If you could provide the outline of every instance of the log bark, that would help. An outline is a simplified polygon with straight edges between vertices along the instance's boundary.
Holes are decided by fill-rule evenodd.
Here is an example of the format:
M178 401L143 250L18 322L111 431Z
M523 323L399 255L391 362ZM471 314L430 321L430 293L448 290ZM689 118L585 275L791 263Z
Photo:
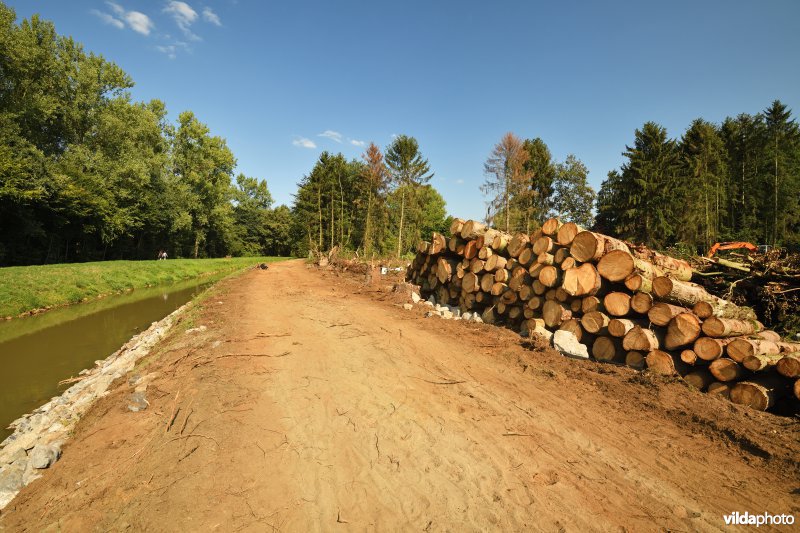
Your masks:
M732 402L741 405L746 405L756 410L765 411L774 405L776 400L785 395L785 382L775 375L766 375L754 377L736 384L732 388L730 392L730 398Z
M636 312L642 314L647 314L651 308L653 304L653 299L650 293L638 292L632 296L631 301L631 308Z
M673 375L683 373L686 369L685 365L678 356L658 349L653 349L647 353L646 360L648 369L656 373L663 375Z
M652 280L638 274L633 274L625 279L624 283L627 289L631 291L636 291L643 292L648 294L652 292Z
M712 361L718 359L723 356L726 347L733 339L720 339L708 337L700 337L694 342L693 349L699 358L705 361Z
M723 382L738 381L744 374L744 368L738 363L728 358L720 358L711 362L709 369L716 379Z
M711 317L703 323L702 330L705 335L712 337L726 337L746 335L753 335L762 329L760 323L753 321L749 321Z
M630 305L631 297L629 294L621 292L610 292L603 299L604 308L609 315L616 317L622 317L627 315L630 311Z
M664 275L663 271L650 263L636 257L630 253L621 249L610 251L599 260L597 267L600 275L612 282L619 282L624 280L633 274L637 274L652 280L657 277Z
M609 326L610 318L605 314L599 311L593 311L583 315L580 320L583 328L588 332L594 334L600 333Z
M706 368L702 368L693 371L685 375L683 378L688 384L701 391L706 390L710 384L716 381L710 371Z
M555 258L553 254L547 253L543 253L536 257L536 262L543 265L555 265Z
M634 350L637 351L650 352L654 350L658 350L661 344L657 335L653 330L637 326L629 331L623 338L623 346L625 350L630 351Z
M447 239L441 234L433 231L432 238L430 247L431 251L431 255L442 253L443 251L447 249Z
M593 264L585 263L578 267L564 271L563 280L563 288L572 296L588 296L595 295L600 289L602 284L601 278Z
M628 246L622 241L601 234L588 231L584 231L577 234L574 238L570 248L570 253L576 260L581 262L592 261L597 261L606 254L614 250L622 250L629 251Z
M625 364L630 367L635 369L642 370L646 367L646 354L642 352L638 351L627 351L625 359Z
M789 378L795 378L800 377L800 351L796 352L784 354L783 358L777 363L777 371L782 375Z
M653 284L653 292L657 298L667 301L671 303L690 307L694 307L697 303L702 301L709 303L712 307L720 309L727 308L731 309L735 308L746 314L749 319L756 320L755 314L748 308L739 308L733 304L710 294L701 286L693 283L676 280L663 276L654 279Z
M593 342L591 350L592 355L596 360L606 362L622 362L625 360L626 352L621 345L620 339L604 336L598 336Z
M570 246L577 234L586 230L571 221L562 225L558 230L556 234L556 242L562 246Z
M662 302L657 302L651 307L647 314L649 320L654 324L660 326L665 326L676 316L682 313L689 312L689 309Z
M685 312L677 315L669 322L664 340L664 345L667 350L672 350L693 344L696 339L698 339L701 333L701 322L692 312Z
M662 271L671 278L683 281L687 281L691 280L692 274L692 269L688 262L659 253L643 247L638 247L631 251L634 255L640 259L648 262Z
M562 304L555 300L549 300L544 303L542 316L547 326L553 328L560 326L562 322L571 318L572 318L572 314L570 310L563 307Z
M722 304L718 302L699 301L694 305L693 310L697 316L703 319L709 318L713 316L721 318L743 319L745 320L754 318L754 311L750 308L737 306L729 302Z

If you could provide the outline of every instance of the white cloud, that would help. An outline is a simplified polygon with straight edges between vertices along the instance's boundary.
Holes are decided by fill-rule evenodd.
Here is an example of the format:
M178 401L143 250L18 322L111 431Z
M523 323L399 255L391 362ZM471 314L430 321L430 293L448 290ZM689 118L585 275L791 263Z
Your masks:
M187 37L193 40L200 40L200 37L195 34L190 30L191 26L198 18L197 12L188 4L181 1L173 0L168 2L163 11L171 15L176 24Z
M130 11L125 14L125 19L131 29L144 35L149 35L154 25L147 15L137 11Z
M341 143L343 137L341 133L331 130L327 130L317 136L328 138L338 143Z
M221 20L217 14L209 7L205 7L202 12L203 18L208 22L217 26L222 26Z
M159 52L164 53L170 59L175 59L176 57L177 47L174 45L164 45L162 46L160 45L155 47Z
M297 137L299 138L294 139L292 143L294 146L299 147L312 149L316 148L316 144L311 140L307 138L301 137Z
M109 25L111 25L119 29L124 29L125 25L122 21L107 13L95 9L91 9L90 13L98 17L100 20Z
M458 179L457 178L456 183L460 185L465 183L463 179Z
M355 146L362 147L366 146L366 145L365 141L353 139L350 139L350 143Z
M125 22L133 30L144 35L149 35L154 27L153 23L149 17L143 13L136 11L127 11L124 7L117 3L107 0L106 4L114 15L97 10L92 10L90 12L107 24L115 26L119 29L123 29Z

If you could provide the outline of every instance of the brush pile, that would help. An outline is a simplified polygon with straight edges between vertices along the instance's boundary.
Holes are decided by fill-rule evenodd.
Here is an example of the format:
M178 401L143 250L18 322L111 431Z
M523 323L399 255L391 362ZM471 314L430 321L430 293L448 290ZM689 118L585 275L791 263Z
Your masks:
M800 343L783 342L778 334L765 328L753 310L711 294L700 285L690 282L694 271L687 262L553 218L532 234L507 234L472 220L454 219L449 237L434 232L431 240L418 243L418 253L408 269L406 279L420 286L423 297L433 296L438 304L458 306L461 312L479 313L484 323L504 325L526 334L539 333L548 337L558 330L570 332L597 361L621 364L669 375L678 375L698 389L728 397L734 402L762 410L772 409L781 399L800 399Z

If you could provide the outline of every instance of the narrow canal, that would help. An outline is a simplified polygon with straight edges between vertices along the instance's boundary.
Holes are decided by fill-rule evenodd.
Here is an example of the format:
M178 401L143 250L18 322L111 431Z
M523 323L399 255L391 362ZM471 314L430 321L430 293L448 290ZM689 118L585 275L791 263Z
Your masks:
M205 278L166 286L139 290L123 295L109 297L98 301L54 310L35 316L0 322L0 442L12 432L5 427L14 420L63 392L68 386L58 386L59 381L77 375L82 369L93 367L96 360L105 359L133 336L167 315L191 299L219 278Z

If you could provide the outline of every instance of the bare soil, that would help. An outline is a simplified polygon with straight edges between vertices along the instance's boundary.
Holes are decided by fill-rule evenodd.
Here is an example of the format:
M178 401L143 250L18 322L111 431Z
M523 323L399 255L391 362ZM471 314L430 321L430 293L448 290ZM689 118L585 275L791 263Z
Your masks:
M0 531L148 530L153 531L270 531L391 530L456 531L515 530L572 531L724 530L723 514L736 511L800 514L800 424L794 419L756 412L692 390L681 382L613 366L568 359L497 327L424 317L423 305L406 312L381 278L366 286L363 275L323 271L293 260L223 281L167 340L139 372L156 374L147 391L150 408L136 414L125 409L132 387L124 381L94 406L65 447L62 459L39 480L25 488L0 516ZM187 325L208 327L204 331L186 332Z

